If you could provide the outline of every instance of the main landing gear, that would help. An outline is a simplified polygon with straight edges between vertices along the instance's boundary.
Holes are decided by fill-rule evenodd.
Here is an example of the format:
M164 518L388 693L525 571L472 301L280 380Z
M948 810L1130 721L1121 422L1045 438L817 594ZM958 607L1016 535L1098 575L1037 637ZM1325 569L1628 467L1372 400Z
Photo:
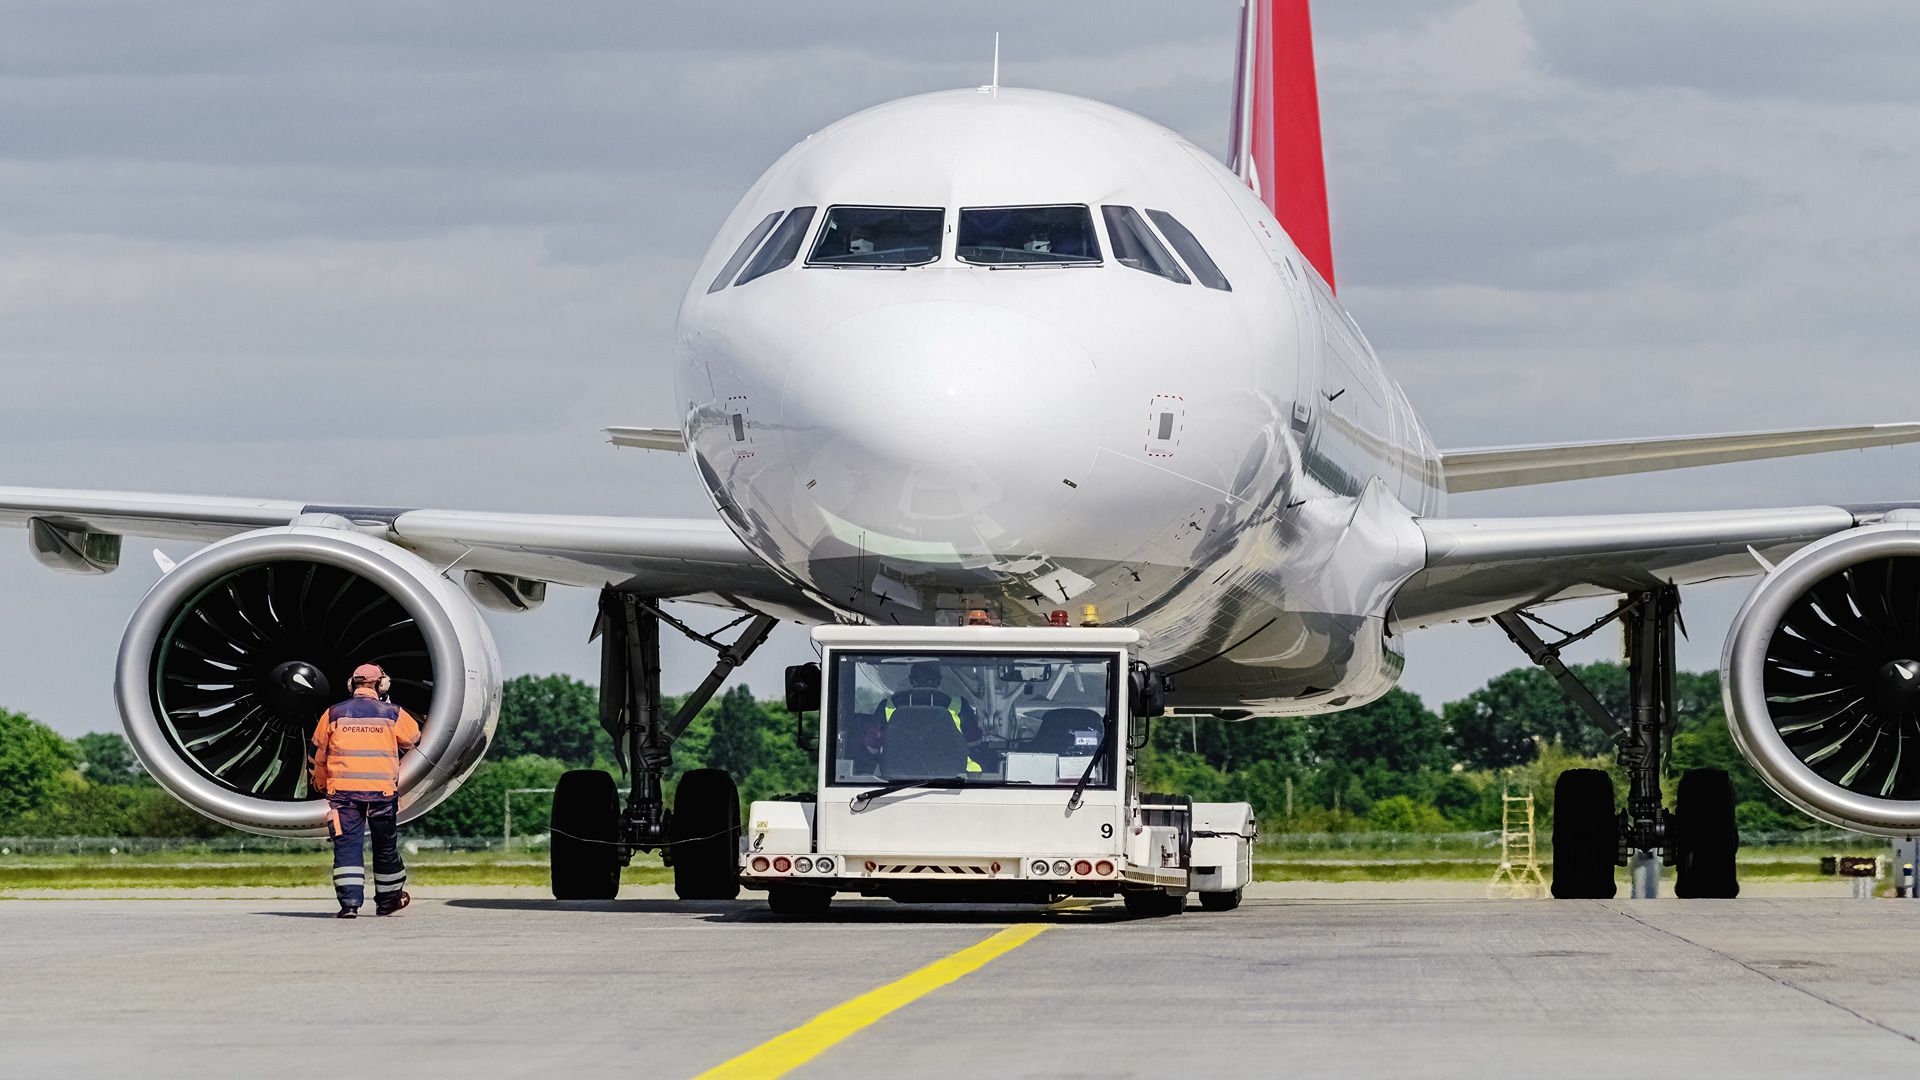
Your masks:
M1688 769L1681 778L1673 811L1664 809L1660 784L1674 729L1675 630L1681 630L1678 589L1670 585L1630 594L1616 610L1586 628L1548 644L1533 628L1534 618L1519 610L1495 616L1495 621L1534 663L1549 671L1574 703L1610 734L1617 748L1617 760L1629 783L1626 809L1616 813L1613 782L1604 770L1582 769L1563 772L1555 785L1552 894L1558 899L1615 897L1614 867L1631 866L1632 897L1655 897L1662 863L1676 867L1675 894L1683 898L1733 898L1739 893L1735 862L1738 841L1731 781L1724 769ZM1562 650L1618 619L1624 625L1631 697L1629 713L1624 719L1614 716L1561 660Z
M732 899L738 895L739 797L733 779L720 769L695 769L681 776L671 810L666 805L661 782L671 763L671 747L728 676L764 642L777 621L771 616L749 613L713 635L700 634L642 597L609 589L602 592L594 634L601 644L601 721L613 739L617 759L633 781L623 810L614 777L601 770L574 770L563 775L555 788L550 849L552 891L560 900L605 900L617 895L621 870L636 851L659 851L673 871L677 896L689 900ZM709 676L669 716L664 709L660 687L660 629L662 622L715 651L717 659ZM717 637L736 627L742 628L730 644Z

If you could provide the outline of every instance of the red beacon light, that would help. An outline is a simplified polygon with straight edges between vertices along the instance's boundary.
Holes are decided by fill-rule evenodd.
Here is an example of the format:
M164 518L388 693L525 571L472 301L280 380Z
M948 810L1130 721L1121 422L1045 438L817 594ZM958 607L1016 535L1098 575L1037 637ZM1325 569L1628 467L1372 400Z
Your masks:
M1070 617L1068 612L1064 610L1054 610L1049 612L1048 617L1048 625L1055 627L1066 627L1070 625Z

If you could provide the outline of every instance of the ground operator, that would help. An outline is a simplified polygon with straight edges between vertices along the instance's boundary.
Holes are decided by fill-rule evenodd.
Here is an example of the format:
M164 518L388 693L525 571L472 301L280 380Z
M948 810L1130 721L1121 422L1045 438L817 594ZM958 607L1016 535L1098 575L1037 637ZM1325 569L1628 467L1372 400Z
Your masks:
M353 697L324 711L313 734L313 785L329 800L328 827L333 849L333 882L340 907L337 918L356 918L364 898L363 825L371 833L376 915L389 916L410 903L397 837L397 796L400 756L418 746L420 725L409 713L385 699L392 681L379 665L364 664L355 669L348 683Z

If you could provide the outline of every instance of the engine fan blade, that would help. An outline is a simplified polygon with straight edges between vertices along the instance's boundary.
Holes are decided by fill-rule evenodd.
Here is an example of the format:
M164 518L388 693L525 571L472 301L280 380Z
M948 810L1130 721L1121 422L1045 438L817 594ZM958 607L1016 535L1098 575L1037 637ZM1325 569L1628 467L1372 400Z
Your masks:
M394 679L394 700L424 721L432 699L433 663L421 629L402 604L382 588L338 566L293 560L249 567L198 593L193 607L174 619L175 632L158 647L152 677L156 704L182 754L202 774L236 790L275 800L308 798L305 735L332 700L328 687L362 662L380 662Z

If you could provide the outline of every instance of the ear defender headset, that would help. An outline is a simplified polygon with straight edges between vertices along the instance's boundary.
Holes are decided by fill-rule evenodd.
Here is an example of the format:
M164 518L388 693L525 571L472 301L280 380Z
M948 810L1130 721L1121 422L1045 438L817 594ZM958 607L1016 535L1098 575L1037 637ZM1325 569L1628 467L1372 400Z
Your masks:
M392 679L381 666L374 664L365 664L356 669L348 684L350 690L366 685L373 685L379 695L384 699L391 691ZM372 673L377 673L377 677Z

